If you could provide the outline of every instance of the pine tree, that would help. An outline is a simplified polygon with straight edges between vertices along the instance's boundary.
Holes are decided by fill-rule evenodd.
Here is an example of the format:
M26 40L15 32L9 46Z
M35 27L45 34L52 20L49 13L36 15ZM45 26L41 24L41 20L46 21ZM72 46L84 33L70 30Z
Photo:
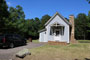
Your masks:
M6 24L9 16L8 7L5 0L0 0L0 33L3 32L5 32L6 28Z

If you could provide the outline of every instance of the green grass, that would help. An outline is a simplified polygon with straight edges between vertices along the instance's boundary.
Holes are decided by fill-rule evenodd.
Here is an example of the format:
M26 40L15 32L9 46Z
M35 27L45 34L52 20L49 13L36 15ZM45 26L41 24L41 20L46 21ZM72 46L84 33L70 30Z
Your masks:
M36 43L40 43L39 42L38 38L37 40L32 40L32 42ZM27 43L31 42L28 40L27 39Z
M31 41L35 43L39 43L39 42L38 38L37 40L33 40Z
M30 49L30 51L32 55L25 58L25 59L29 60L27 59L36 60L75 60L76 59L81 60L85 60L85 58L86 58L90 59L90 43L79 43L75 44L70 44L66 46L60 45L48 45L48 44L44 46L36 48Z
M90 40L78 40L79 43L90 43Z
M49 45L47 44L41 47L30 49L31 55L24 58L23 60L30 60L28 59L33 60L75 60L76 59L81 60L85 60L85 58L90 59L90 43L85 43L88 42L90 41L88 40L84 41L85 40L78 40L80 43L65 45L67 46L61 45ZM33 42L39 42L37 40L33 40ZM81 42L85 42L83 43Z

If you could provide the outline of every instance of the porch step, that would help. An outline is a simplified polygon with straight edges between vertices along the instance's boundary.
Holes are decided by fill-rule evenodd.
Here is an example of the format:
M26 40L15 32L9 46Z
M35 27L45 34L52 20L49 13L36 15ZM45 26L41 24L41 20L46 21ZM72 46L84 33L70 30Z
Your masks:
M67 45L67 43L66 42L62 42L54 41L48 41L48 44L53 45Z

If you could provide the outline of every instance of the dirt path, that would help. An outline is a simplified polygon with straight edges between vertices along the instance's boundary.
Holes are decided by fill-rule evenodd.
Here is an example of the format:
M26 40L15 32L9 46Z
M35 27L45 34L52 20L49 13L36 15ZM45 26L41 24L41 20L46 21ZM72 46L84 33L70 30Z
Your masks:
M0 60L8 60L12 58L13 56L14 55L19 51L23 49L24 48L29 48L29 49L42 46L46 44L44 43L29 43L25 46L15 47L16 48L8 49L0 49Z

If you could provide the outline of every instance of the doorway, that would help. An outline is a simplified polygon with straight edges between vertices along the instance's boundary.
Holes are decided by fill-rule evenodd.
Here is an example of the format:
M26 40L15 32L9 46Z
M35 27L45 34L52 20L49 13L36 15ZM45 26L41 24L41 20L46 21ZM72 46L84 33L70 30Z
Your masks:
M61 39L61 33L60 35L61 31L60 29L55 29L54 34L54 40L56 41L60 41Z

